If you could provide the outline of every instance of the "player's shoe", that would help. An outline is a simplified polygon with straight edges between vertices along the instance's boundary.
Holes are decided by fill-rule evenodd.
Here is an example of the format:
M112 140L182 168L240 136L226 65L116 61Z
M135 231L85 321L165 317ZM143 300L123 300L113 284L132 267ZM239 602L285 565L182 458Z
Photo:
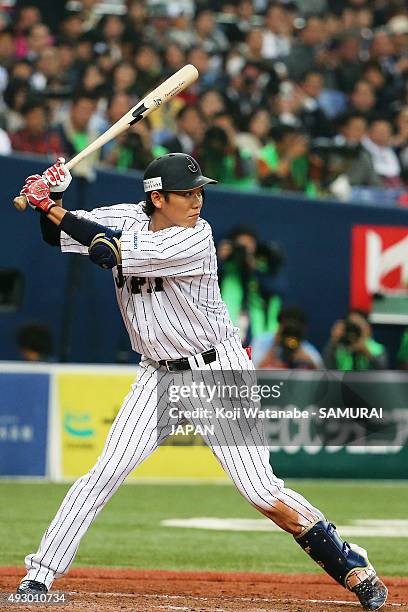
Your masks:
M388 590L384 583L375 574L374 576L365 580L352 589L352 590L357 596L364 610L371 611L378 610L386 603L388 592Z
M20 584L16 591L17 594L35 594L44 593L48 592L46 585L38 581L32 580L23 580Z

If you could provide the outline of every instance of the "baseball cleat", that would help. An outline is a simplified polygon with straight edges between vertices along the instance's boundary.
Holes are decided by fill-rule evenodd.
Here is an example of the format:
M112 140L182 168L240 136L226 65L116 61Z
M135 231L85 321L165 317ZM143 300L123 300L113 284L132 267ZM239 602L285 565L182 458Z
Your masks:
M20 584L16 591L17 594L35 594L44 593L48 592L46 585L40 582L32 580L23 580Z
M388 591L387 587L384 584L376 575L371 578L368 578L356 586L352 590L357 596L364 610L372 611L380 609L386 602Z

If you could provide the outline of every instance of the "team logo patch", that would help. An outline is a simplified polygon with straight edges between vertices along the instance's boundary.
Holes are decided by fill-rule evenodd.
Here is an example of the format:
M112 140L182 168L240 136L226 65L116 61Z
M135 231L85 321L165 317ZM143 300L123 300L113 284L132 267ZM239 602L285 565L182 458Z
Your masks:
M150 178L143 181L144 189L145 192L148 192L159 189L162 189L162 181L161 177L153 177L155 178Z
M190 156L187 156L187 159L189 162L187 166L189 170L193 173L199 172L198 171L199 169L197 164L194 159Z

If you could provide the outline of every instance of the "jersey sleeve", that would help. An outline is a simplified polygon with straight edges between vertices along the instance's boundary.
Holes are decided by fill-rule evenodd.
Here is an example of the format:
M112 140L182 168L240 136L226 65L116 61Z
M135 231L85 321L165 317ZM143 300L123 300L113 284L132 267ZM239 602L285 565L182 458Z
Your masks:
M147 231L123 231L121 239L122 268L124 275L133 275L143 277L191 276L203 274L204 269L204 263L212 241L212 233L209 224L200 219L194 228L184 228L177 226L155 232Z
M124 215L125 209L124 205L109 206L94 209L91 211L79 210L75 211L71 211L73 215L98 223L106 227L116 229L122 229L124 226L126 218ZM68 252L88 255L88 247L84 246L61 230L60 243L62 252Z

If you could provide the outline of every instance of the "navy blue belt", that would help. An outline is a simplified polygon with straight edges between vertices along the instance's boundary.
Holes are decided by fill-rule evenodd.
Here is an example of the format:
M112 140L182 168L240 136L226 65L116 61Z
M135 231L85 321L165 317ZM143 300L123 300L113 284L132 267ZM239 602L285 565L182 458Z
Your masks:
M160 360L158 363L161 365L166 367L168 371L174 372L177 371L185 371L191 369L189 358L183 357L183 358L171 360ZM198 354L203 360L206 365L215 361L217 357L216 350L213 348L205 352ZM199 364L197 361L197 367ZM193 359L195 358L193 355Z

